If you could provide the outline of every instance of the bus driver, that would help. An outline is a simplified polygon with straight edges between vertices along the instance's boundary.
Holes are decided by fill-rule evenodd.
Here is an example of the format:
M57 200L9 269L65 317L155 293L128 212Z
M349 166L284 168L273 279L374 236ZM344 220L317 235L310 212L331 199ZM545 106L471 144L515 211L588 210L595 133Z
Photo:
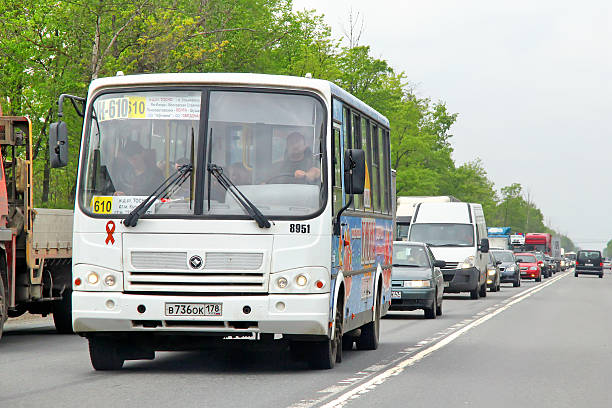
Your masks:
M285 158L274 166L272 172L274 174L271 179L283 177L290 179L289 183L304 183L313 184L320 179L320 169L316 165L311 151L306 145L304 136L298 132L292 132L287 137Z

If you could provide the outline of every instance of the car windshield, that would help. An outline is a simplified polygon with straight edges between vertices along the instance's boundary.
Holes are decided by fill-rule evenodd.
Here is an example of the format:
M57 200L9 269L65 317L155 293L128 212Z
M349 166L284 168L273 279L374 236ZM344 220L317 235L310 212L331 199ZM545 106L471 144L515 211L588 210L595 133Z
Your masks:
M494 255L495 260L503 262L515 262L514 254L512 252L500 251L492 251L493 257Z
M210 163L217 166L264 215L302 217L319 211L325 199L322 142L325 114L321 103L313 97L300 94L278 94L270 92L228 91L210 91L208 98L208 112L201 113L203 92L188 90L139 91L103 94L95 99L90 120L80 199L83 208L97 214L127 214L150 194L181 165L192 164L193 171L183 184L174 188L150 208L147 214L193 214L197 191L202 190L203 214L244 216L246 211L233 196L220 185L217 179L206 174ZM200 130L201 123L208 123L207 133ZM195 188L198 181L204 185L202 189Z
M523 263L536 263L536 257L533 255L516 255L516 258L518 262Z
M428 243L432 246L452 246L469 247L474 246L474 229L472 225L468 224L445 224L439 223L431 224L424 223L420 224L413 224L411 227L409 240L412 241Z
M599 261L601 256L599 251L582 251L578 253L578 261L583 262L588 262Z
M418 245L414 245L394 244L393 249L393 265L396 266L419 267L430 267L425 247Z

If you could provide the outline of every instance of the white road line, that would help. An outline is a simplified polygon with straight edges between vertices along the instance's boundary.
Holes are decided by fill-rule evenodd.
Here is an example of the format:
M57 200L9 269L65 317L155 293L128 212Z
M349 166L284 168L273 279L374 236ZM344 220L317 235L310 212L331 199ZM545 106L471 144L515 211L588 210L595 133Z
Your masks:
M412 357L404 359L392 367L370 379L366 382L348 391L331 401L323 405L322 408L335 408L344 406L348 400L355 399L368 392L384 382L391 377L400 374L405 368L413 365L425 357L442 348L449 344L464 334L500 313L568 275L568 272L553 278L546 283L533 287L510 298L512 300L503 306L498 308L490 313L475 320L429 347L419 352Z

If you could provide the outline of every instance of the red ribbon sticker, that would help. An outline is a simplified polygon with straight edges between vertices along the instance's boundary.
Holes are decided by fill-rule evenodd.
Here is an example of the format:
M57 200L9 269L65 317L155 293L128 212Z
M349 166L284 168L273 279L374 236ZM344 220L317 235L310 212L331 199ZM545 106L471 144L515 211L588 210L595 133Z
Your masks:
M106 225L107 239L106 237L105 244L109 244L110 241L111 245L115 243L115 239L114 239L113 235L115 231L115 226L116 228L114 221L109 221Z

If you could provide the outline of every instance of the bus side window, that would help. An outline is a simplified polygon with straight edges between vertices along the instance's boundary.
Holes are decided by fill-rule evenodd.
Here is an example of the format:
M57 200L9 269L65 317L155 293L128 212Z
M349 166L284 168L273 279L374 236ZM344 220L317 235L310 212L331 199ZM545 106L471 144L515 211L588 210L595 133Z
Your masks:
M333 145L333 201L333 213L337 214L338 210L342 207L342 173L343 173L341 165L341 150L340 129L334 126L333 131L333 137L332 141Z
M360 116L357 114L353 114L351 123L352 133L352 149L362 149L361 142L361 137ZM360 194L356 194L354 197L354 208L358 210L363 210L363 196Z
M343 124L342 122L343 129L343 149L346 150L351 148L351 117L348 108L343 108ZM350 198L348 194L344 196L347 203ZM353 206L350 207L353 208Z
M380 210L380 195L379 193L381 185L380 186L379 169L379 160L380 158L378 150L378 138L379 130L377 126L373 125L372 128L372 133L371 137L373 150L372 151L373 156L372 171L372 175L371 180L373 181L372 198L373 196L374 211L379 212Z
M388 196L387 173L387 167L385 164L385 150L384 135L385 131L381 129L378 133L378 142L379 164L380 188L380 209L382 213L388 213Z
M363 196L364 208L368 211L372 212L372 174L371 176L372 168L372 149L371 144L370 125L370 121L362 117L361 124L362 150L364 148L366 155L366 162L368 179L370 182L369 188L366 183L366 189Z

